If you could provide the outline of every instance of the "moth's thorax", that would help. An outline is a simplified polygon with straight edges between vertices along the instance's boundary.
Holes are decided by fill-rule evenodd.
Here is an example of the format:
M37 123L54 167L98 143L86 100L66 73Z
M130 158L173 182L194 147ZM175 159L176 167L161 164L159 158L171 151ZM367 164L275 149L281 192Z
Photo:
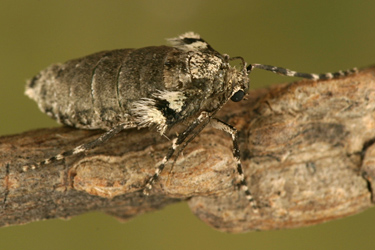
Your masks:
M175 48L175 49L169 52L164 63L163 78L164 78L165 88L170 90L193 89L212 92L221 89L217 86L213 87L211 85L215 82L216 86L223 83L225 79L226 64L223 58L218 54L211 51L202 52L198 51L187 51Z
M227 80L227 73L230 69L229 64L225 61L224 57L214 50L193 51L176 48L169 52L164 63L163 76L166 91L176 91L181 92L181 95L185 96L183 107L179 116L182 119L199 112L203 109L210 111L215 109L219 106L218 103L224 98L229 98L228 96L232 86Z

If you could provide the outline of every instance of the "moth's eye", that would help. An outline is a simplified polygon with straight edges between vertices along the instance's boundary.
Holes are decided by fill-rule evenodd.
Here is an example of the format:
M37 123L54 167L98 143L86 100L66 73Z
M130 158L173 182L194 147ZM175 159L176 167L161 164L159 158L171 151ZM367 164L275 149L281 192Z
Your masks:
M241 90L237 91L231 98L232 101L234 102L238 102L242 100L245 95L245 92Z

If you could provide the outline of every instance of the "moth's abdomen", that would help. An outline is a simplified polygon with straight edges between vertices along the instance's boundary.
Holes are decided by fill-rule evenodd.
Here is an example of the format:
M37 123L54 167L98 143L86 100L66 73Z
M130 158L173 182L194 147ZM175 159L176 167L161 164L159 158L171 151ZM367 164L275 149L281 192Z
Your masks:
M174 48L163 46L158 47L149 47L138 49L125 49L101 52L67 62L63 64L55 64L48 67L28 82L26 89L26 94L38 103L40 109L61 123L79 128L92 129L109 129L120 123L132 123L134 118L131 114L131 103L147 96L157 89L164 89L163 74L164 61L168 54Z

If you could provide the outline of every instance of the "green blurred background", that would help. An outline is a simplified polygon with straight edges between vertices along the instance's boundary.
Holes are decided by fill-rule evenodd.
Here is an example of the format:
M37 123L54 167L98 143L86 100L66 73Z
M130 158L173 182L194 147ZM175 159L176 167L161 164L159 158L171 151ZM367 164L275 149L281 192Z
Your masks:
M0 0L0 135L12 134L36 128L57 126L57 124L39 111L36 105L23 94L25 81L50 64L56 62L61 62L102 50L166 44L164 38L173 37L188 31L198 32L218 51L234 56L241 55L250 63L263 63L286 67L296 70L319 73L375 64L375 1L364 0L350 1L345 0L305 1L196 1L115 1L83 0L47 1L43 0L9 1ZM198 220L189 210L185 203L170 206L161 211L140 216L124 224L109 216L99 213L92 213L73 218L68 221L52 220L5 228L0 228L0 249L292 249L374 249L375 210L371 209L358 215L324 224L306 228L265 232L255 232L234 235L218 232ZM281 77L265 72L257 71L252 73L252 89L276 83L295 80Z

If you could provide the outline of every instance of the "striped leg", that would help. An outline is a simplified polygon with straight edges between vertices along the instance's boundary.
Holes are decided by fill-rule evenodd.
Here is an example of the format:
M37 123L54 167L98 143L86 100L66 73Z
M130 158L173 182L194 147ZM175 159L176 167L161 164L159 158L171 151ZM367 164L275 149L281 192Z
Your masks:
M233 127L232 126L221 121L215 118L211 119L211 124L212 124L214 128L219 129L231 135L233 143L233 156L236 160L237 166L237 172L239 176L240 182L239 184L241 189L245 192L246 197L255 211L257 211L257 205L249 189L244 175L243 170L240 159L240 152L238 144L237 130Z
M210 119L206 119L206 122L202 122L201 126L197 129L194 132L183 144L178 147L178 150L175 156L174 160L172 164L172 169L175 164L178 158L181 153L185 148L196 136L200 134L200 133L207 125L210 121Z
M316 80L323 80L342 77L343 76L345 76L359 72L357 68L354 68L349 70L341 71L333 73L315 74L311 73L303 73L294 71L284 68L267 65L257 64L250 64L247 68L247 69L249 73L255 68L270 71L277 74L294 77L298 77Z
M78 154L94 148L109 140L111 138L118 133L123 130L129 128L129 124L122 124L118 126L117 126L103 134L98 138L94 140L84 144L82 144L70 150L66 151L47 159L35 164L23 167L23 171L25 172L29 170L30 169L34 170L51 163L62 160L67 157L70 156Z
M153 183L155 182L164 168L166 163L168 162L175 152L176 150L186 139L188 137L193 133L195 128L200 125L206 120L209 119L209 115L207 112L203 111L198 117L198 118L191 123L185 131L176 138L173 141L173 143L169 150L167 154L163 159L162 161L156 169L154 175L148 179L148 180L143 191L144 195L149 195L149 192L152 188ZM194 133L193 136L195 137ZM205 126L204 123L203 126Z

